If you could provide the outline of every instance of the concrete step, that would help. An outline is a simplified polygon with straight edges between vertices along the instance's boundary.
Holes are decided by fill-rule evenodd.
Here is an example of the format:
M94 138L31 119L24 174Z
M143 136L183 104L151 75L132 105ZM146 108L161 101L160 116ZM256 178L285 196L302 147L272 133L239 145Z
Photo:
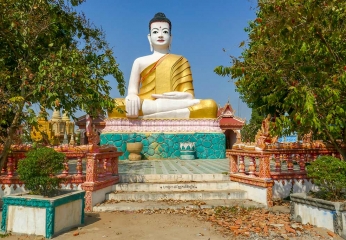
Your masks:
M193 201L147 201L143 202L139 201L138 202L130 201L119 201L121 202L110 201L98 205L93 207L93 211L97 212L112 211L130 211L149 210L170 209L174 210L181 209L187 209L185 210L194 209L207 209L214 208L220 206L228 207L237 206L242 206L246 208L251 207L263 208L266 207L262 204L248 200L222 199L224 200L215 200Z
M179 200L201 200L224 199L247 199L247 192L240 190L225 190L221 191L178 191L156 192L135 192L131 191L125 192L114 192L106 194L106 200L129 201L157 201L166 199Z
M218 181L225 181L229 180L229 175L225 172L226 173L208 174L119 174L119 179L121 183L134 183L155 182L195 182Z
M147 192L161 192L170 191L174 192L193 191L212 191L216 190L218 191L222 190L237 189L238 187L238 183L227 180L228 181L223 181L201 182L181 182L175 183L171 182L163 183L120 183L113 185L112 190L118 192L125 191L125 192L129 191L136 192L134 191Z

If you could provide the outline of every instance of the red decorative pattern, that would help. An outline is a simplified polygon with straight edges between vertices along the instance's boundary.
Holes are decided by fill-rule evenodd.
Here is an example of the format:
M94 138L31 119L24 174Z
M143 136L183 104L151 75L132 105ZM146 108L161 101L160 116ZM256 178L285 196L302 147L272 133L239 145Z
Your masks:
M76 169L77 171L77 175L78 177L82 177L83 173L82 164L82 159L83 158L79 157L78 156Z
M89 182L93 182L97 181L97 162L96 155L98 154L92 153L91 154L87 154L87 159L86 176L86 181Z
M269 178L269 179L271 178L270 169L270 159L268 155L264 155L266 156L262 156L260 159L259 176L261 178Z
M92 212L92 192L90 191L86 191L85 198L85 209L83 209L87 212Z
M13 157L11 156L8 157L7 166L7 176L9 177L13 177Z
M86 191L96 191L101 189L104 188L114 185L114 184L119 182L119 177L117 176L112 176L107 178L102 181L94 182L86 182L82 184L82 189Z
M230 174L230 180L243 183L260 187L264 187L266 188L270 186L273 186L274 182L273 180L269 179L264 179L256 177L246 176L248 175L234 174Z
M273 193L272 186L268 186L266 192L267 206L269 207L273 207L273 199L272 201L273 197Z

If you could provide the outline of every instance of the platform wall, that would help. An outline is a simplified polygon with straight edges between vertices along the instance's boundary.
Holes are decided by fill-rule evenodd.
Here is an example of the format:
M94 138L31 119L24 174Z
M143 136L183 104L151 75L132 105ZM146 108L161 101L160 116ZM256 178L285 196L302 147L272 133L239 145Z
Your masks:
M142 159L178 159L180 156L180 142L196 142L196 159L221 159L225 158L225 135L222 133L101 133L101 145L108 144L116 146L118 150L125 153L118 159L123 160L128 159L129 152L126 149L126 143L137 142L143 142Z

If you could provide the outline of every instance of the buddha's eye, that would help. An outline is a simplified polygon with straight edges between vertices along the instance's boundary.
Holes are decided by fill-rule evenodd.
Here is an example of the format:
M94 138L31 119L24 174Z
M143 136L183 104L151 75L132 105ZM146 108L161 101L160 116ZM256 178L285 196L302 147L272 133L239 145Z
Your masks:
M155 30L154 32L153 30L153 34L157 34L159 32Z
M166 31L163 31L163 33L168 34L170 32Z

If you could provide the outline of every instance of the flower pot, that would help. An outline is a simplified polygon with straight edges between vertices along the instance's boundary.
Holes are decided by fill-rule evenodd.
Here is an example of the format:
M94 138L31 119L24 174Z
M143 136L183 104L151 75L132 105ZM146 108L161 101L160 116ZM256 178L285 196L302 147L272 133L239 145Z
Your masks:
M130 159L128 160L134 161L141 160L141 152L143 148L143 144L140 142L136 142L134 143L127 143L127 151L130 153L128 158Z
M49 198L37 195L32 195L24 193L10 195L3 197L3 206L1 228L2 232L9 232L21 234L36 235L41 235L48 238L75 227L79 226L84 223L84 213L85 199L84 201L85 191L73 191L61 190L62 194L58 196Z
M195 147L195 142L182 142L184 143L180 143L180 159L185 160L194 160L195 158L195 152L196 154Z

